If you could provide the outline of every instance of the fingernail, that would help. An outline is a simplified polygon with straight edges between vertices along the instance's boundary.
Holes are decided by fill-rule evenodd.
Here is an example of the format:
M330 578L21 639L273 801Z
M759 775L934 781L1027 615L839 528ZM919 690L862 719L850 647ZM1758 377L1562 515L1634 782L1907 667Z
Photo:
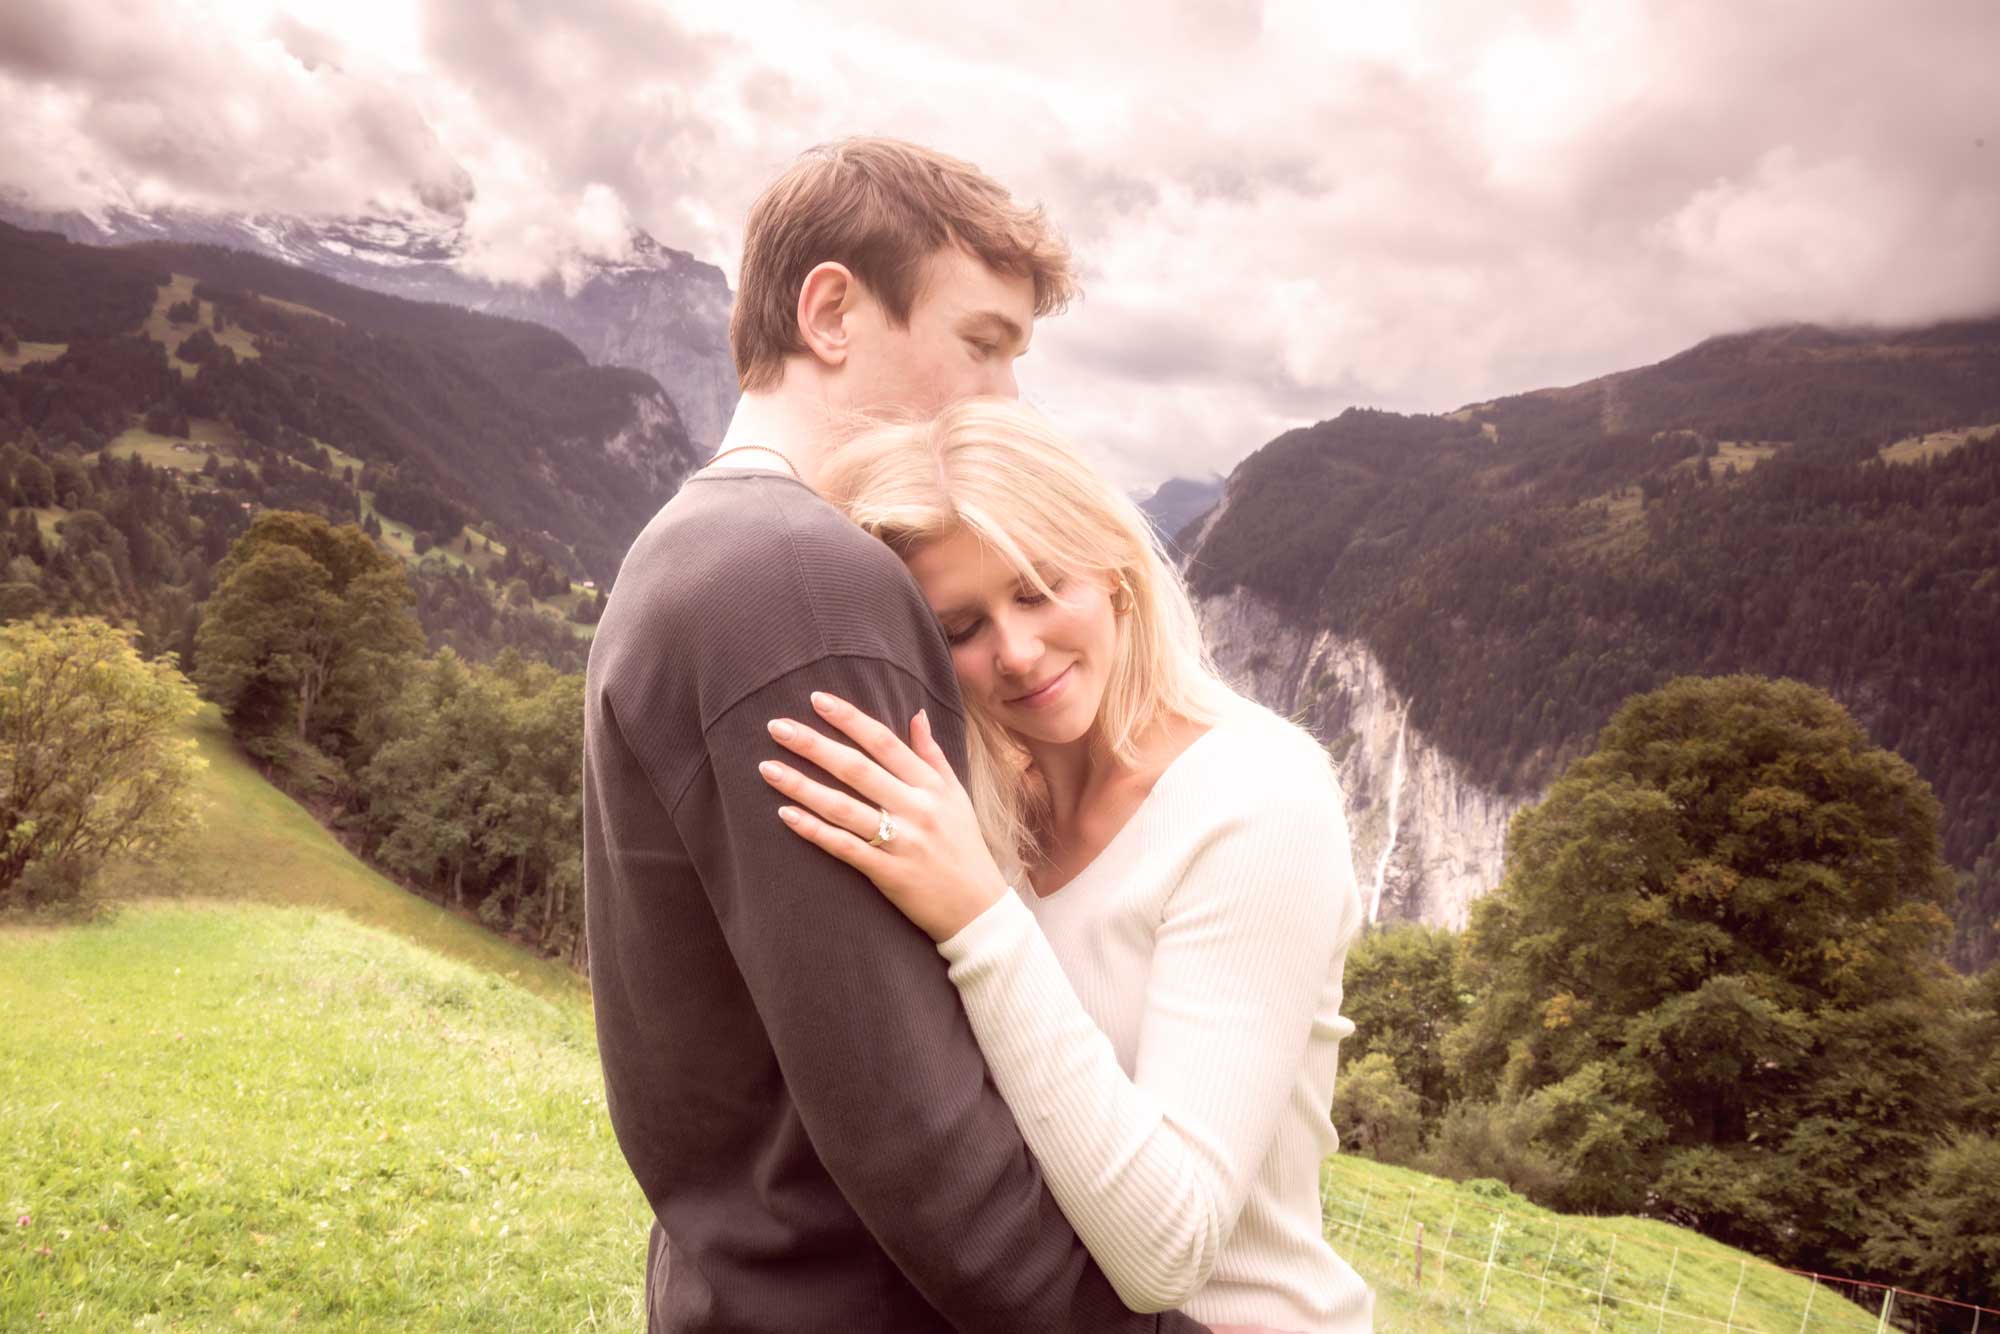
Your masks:
M785 806L780 808L778 813L780 817L786 824L796 826L800 818L799 812L794 808Z
M818 691L811 693L811 701L815 709L823 713L831 711L834 706L833 696Z
M927 714L927 710L921 707L917 716L919 721L921 721L928 730L929 726Z
M793 733L793 726L788 720L772 720L767 725L772 736L782 741L790 738Z
M768 780L776 780L781 776L782 772L781 766L774 762L766 761L759 764L760 773Z

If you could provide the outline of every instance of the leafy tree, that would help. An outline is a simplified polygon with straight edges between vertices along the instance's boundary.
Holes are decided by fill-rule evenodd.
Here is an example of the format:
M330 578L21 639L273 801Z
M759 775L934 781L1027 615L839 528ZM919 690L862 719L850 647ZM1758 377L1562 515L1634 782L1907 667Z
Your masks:
M1972 973L1985 969L2000 961L2000 839L1996 839L1976 861L1972 870L1961 882L1956 918L1957 924L1953 947L1954 963Z
M55 478L52 471L41 458L30 456L21 464L14 482L25 506L46 508L54 505L56 497Z
M1471 999L1457 977L1458 937L1444 928L1402 925L1369 931L1347 956L1343 984L1344 1011L1356 1026L1356 1033L1343 1044L1343 1065L1373 1053L1383 1053L1393 1062L1398 1079L1417 1097L1423 1122L1432 1123L1442 1113L1451 1093L1443 1055L1443 1038L1465 1018Z
M8 580L0 583L0 623L16 621L37 615L46 609L46 599L38 583L33 580Z
M1430 1147L1416 1162L1425 1171L1463 1181L1486 1179L1501 1181L1518 1192L1543 1199L1560 1198L1568 1183L1568 1173L1536 1140L1543 1119L1539 1109L1527 1102L1460 1101L1452 1105L1437 1125Z
M272 510L259 516L223 561L197 639L197 680L240 732L269 735L283 727L304 742L350 739L369 704L392 687L399 660L421 650L421 633L408 607L414 598L399 560L379 550L353 525L335 526L314 515Z
M188 831L198 819L191 782L204 765L181 727L199 707L193 689L170 660L142 661L121 632L95 619L43 620L0 627L0 847L0 903L54 899L75 894L90 871L112 853L157 851Z
M1359 1150L1379 1162L1410 1163L1419 1151L1422 1116L1418 1096L1402 1082L1392 1058L1378 1050L1353 1061L1343 1060L1331 1111L1334 1124L1341 1134L1344 1146Z
M467 871L477 877L489 869L488 829L495 816L500 767L499 705L449 648L418 674L406 691L389 706L385 730L388 736L359 777L380 826L388 831L376 853L390 868L419 877L433 888L444 886L454 907L464 902Z
M1914 1195L1913 1218L1906 1224L1893 1224L1869 1245L1870 1254L1882 1268L1911 1275L1908 1281L1979 1304L2000 1303L2000 1135L1965 1133L1938 1148L1928 1157L1923 1185Z
M180 360L198 366L223 355L231 355L215 339L207 329L199 328L180 343L175 354Z
M1479 998L1472 1016L1448 1039L1448 1061L1471 1095L1533 1106L1536 1138L1569 1175L1562 1202L1607 1210L1662 1206L1715 1235L1802 1260L1853 1268L1923 1172L1925 1155L1946 1129L1960 1070L1948 1040L1957 985L1941 964L1951 877L1938 854L1938 801L1903 759L1875 746L1836 701L1804 684L1741 677L1680 679L1625 704L1600 736L1596 751L1576 764L1509 831L1507 877L1498 891L1475 906L1464 959Z

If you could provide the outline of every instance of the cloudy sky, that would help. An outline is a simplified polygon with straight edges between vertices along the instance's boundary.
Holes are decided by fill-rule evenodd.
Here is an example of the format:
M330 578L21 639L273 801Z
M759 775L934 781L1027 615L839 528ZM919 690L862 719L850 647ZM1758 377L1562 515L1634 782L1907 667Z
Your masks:
M1121 4L732 0L727 4L502 0L9 0L0 12L0 181L55 206L179 204L314 213L463 205L481 271L531 281L571 254L616 251L630 222L733 273L742 217L759 188L804 145L858 131L911 137L973 160L1053 213L1081 257L1087 299L1039 331L1022 385L1130 486L1227 467L1280 430L1358 404L1425 412L1648 363L1712 334L1783 321L1906 322L2000 311L2000 4L1992 0L1584 0L1505 6L1461 0L1130 0Z

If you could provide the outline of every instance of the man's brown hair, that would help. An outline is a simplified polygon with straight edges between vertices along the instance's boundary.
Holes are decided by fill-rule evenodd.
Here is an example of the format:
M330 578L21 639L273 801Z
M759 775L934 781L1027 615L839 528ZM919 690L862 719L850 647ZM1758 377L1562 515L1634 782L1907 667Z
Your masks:
M876 297L896 324L906 324L923 277L925 260L949 245L957 245L999 273L1032 279L1038 318L1060 312L1077 293L1068 247L1041 210L1016 204L1006 190L971 164L914 144L886 138L856 137L810 148L760 196L750 211L730 336L741 388L747 392L773 388L780 380L786 356L806 350L797 325L799 295L806 276L821 262L842 263Z

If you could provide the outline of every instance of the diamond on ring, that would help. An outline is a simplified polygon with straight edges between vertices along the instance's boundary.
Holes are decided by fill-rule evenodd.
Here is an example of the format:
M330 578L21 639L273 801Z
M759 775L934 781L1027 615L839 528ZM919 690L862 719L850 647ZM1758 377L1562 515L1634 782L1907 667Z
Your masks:
M867 842L871 847L884 845L893 841L896 836L897 830L894 818L884 808L880 812L876 836Z

